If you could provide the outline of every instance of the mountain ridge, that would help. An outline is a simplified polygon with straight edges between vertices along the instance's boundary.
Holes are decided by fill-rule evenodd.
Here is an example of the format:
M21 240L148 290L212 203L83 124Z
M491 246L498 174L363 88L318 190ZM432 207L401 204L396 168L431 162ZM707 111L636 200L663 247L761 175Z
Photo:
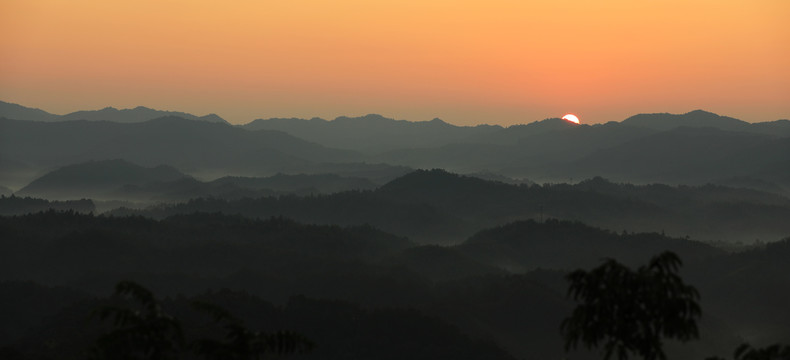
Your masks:
M20 120L52 122L81 120L98 121L107 121L123 123L132 123L143 122L167 116L176 116L190 120L212 122L229 124L225 120L213 113L202 116L197 116L186 112L158 110L142 106L138 106L131 109L119 109L112 107L107 107L97 110L84 110L72 112L64 115L56 115L40 109L26 107L18 104L0 101L0 117L5 117L9 119Z

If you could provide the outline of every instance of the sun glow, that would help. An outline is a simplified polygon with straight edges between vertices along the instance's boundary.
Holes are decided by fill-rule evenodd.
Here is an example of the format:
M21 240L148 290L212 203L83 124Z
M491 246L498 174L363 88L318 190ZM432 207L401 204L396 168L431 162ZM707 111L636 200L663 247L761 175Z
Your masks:
M580 121L577 116L576 116L572 114L567 114L562 117L562 119L563 119L576 124L580 124Z

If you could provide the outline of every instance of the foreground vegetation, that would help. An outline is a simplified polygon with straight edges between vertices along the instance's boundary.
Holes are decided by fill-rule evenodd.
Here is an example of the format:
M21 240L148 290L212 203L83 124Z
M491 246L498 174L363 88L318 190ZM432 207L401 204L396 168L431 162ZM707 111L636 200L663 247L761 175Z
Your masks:
M141 283L163 297L162 308L182 319L178 309L189 309L193 300L205 299L221 306L256 331L293 330L305 335L318 345L312 353L297 356L321 358L361 357L384 358L409 351L411 358L494 358L542 358L562 356L563 343L558 326L574 306L565 296L567 271L600 265L601 254L609 253L620 262L633 266L644 263L661 249L677 252L686 262L682 278L698 287L703 315L699 324L700 340L683 346L668 342L665 349L670 358L702 358L715 354L730 354L735 346L747 340L759 348L780 341L789 332L790 316L787 312L790 239L740 253L728 253L701 243L655 234L622 234L565 221L524 221L482 231L456 247L421 246L369 226L306 225L282 218L257 220L239 216L199 213L172 216L159 220L141 217L114 217L52 211L13 217L0 217L0 293L4 298L0 342L22 353L62 358L71 352L76 359L109 324L90 323L85 316L104 302L93 297L106 295L121 278ZM200 319L183 326L195 330L205 326L206 316L199 313L182 317ZM543 254L550 254L567 260L548 269ZM596 358L596 353L572 352L572 358Z

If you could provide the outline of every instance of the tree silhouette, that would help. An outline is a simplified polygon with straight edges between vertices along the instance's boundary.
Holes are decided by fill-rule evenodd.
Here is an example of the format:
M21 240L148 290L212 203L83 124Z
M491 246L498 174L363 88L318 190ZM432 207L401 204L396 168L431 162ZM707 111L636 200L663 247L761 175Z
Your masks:
M745 343L740 346L735 350L733 358L735 360L790 360L790 345L784 345L776 344L763 348L755 348L750 345ZM717 357L710 357L705 360L724 360L723 358Z
M157 360L178 358L186 348L181 325L177 319L164 313L151 291L136 283L129 281L121 281L116 285L115 297L130 297L140 305L135 308L115 306L103 306L93 313L103 320L112 317L114 325L113 330L100 336L93 354L96 359L118 359L122 360L143 359ZM192 306L196 309L212 316L215 322L224 324L225 340L199 339L191 342L189 347L200 357L208 359L237 360L260 359L266 354L282 355L309 351L315 346L309 339L295 332L281 331L270 333L251 331L245 327L242 320L236 318L223 308L209 302L193 301Z
M111 332L101 335L97 341L96 357L102 359L171 359L176 357L184 343L183 333L179 321L163 312L159 303L154 297L152 292L138 284L130 281L121 281L115 287L115 297L130 297L139 304L139 308L133 308L113 306L106 306L99 309L95 312L102 320L112 316L115 328Z
M198 339L193 345L197 354L209 359L225 360L230 359L261 359L267 352L281 355L309 351L315 346L312 342L300 334L287 331L280 331L272 333L268 333L251 331L244 326L243 321L232 316L228 311L214 304L200 301L195 301L191 304L197 309L211 315L216 323L225 322L224 328L226 332L225 341L220 341L212 339Z
M635 271L611 259L591 271L577 270L566 276L569 283L568 296L580 302L571 315L562 322L561 329L566 341L565 349L575 348L580 341L588 348L603 347L604 358L609 359L615 352L620 360L628 359L629 354L636 354L647 360L666 359L662 346L662 338L673 338L682 341L698 338L697 320L702 313L698 304L699 294L695 288L684 283L676 273L682 263L679 257L671 252L665 252L652 258L648 265L640 267Z

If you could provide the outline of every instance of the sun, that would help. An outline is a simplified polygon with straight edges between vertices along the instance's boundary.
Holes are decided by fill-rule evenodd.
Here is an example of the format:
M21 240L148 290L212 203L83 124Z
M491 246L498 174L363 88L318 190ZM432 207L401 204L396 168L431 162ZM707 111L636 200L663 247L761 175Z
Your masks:
M580 124L580 121L578 117L572 114L567 114L562 117L562 119L563 119L576 124Z

